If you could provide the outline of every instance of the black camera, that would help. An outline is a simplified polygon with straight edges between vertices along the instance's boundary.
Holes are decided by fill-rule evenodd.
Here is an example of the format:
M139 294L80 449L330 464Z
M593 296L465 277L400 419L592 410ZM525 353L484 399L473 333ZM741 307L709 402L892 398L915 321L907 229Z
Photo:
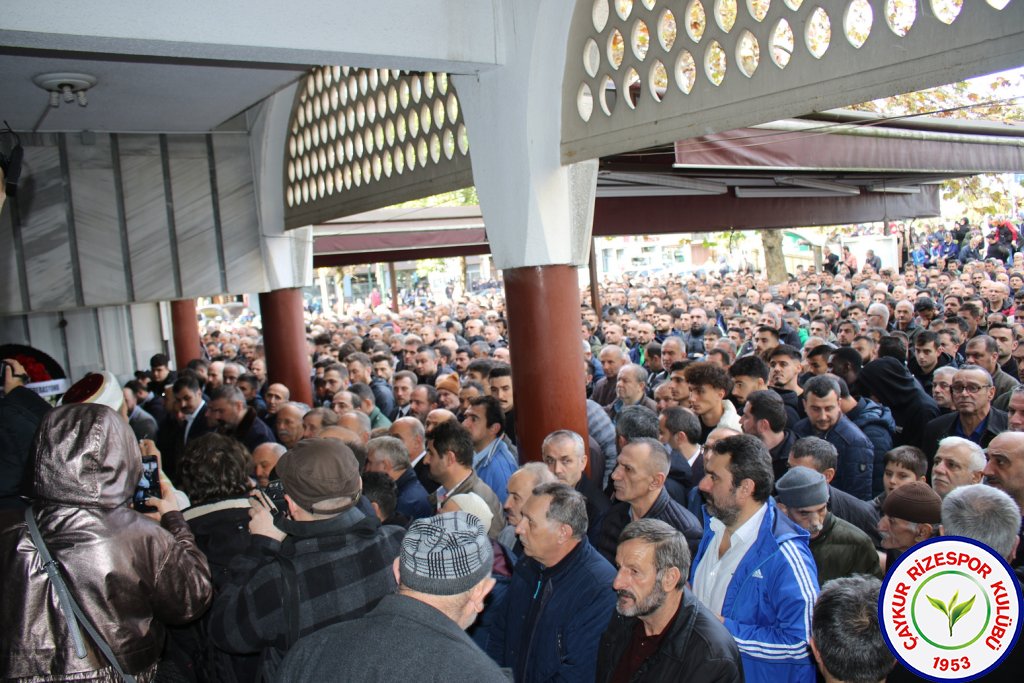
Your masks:
M283 483L279 478L269 481L266 487L261 487L261 490L273 504L274 508L271 513L276 517L280 515L287 516L288 510Z

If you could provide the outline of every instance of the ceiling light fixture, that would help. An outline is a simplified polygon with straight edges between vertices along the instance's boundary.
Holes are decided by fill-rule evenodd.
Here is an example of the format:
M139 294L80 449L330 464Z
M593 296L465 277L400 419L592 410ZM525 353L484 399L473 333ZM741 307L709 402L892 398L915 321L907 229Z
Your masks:
M49 93L49 103L51 107L59 107L61 99L69 104L77 100L79 106L84 107L88 105L87 91L96 84L97 80L94 76L81 73L73 73L60 72L40 74L34 77L32 82Z

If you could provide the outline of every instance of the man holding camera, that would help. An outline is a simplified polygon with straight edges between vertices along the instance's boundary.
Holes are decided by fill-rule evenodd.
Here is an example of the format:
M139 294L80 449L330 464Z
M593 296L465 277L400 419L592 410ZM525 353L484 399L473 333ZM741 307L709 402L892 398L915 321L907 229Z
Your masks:
M257 492L253 497L249 528L252 537L248 551L232 560L230 578L216 599L211 613L210 636L217 646L231 653L262 653L261 669L264 680L272 680L284 655L299 638L332 624L363 615L397 587L391 564L399 553L403 531L400 527L381 527L380 522L357 509L362 487L357 460L348 446L332 439L304 439L280 458L275 469L283 485L287 511L274 511L269 499Z
M16 359L4 359L0 364L3 386L3 395L0 399L0 508L16 508L21 509L24 505L20 498L24 469L28 461L33 437L43 417L51 408L50 404L25 385L30 379L23 366Z

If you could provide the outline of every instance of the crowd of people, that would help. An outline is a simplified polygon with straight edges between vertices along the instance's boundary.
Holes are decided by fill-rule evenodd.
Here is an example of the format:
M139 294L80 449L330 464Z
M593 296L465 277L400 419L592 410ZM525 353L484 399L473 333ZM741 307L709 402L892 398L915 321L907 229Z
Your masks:
M1017 568L1024 502L1024 313L1024 253L997 227L983 256L969 225L956 225L922 259L913 248L903 268L882 268L872 252L863 265L826 247L821 263L774 283L756 273L710 273L679 278L625 277L604 283L599 311L581 291L580 341L586 377L587 433L554 430L535 454L520 449L504 303L499 289L446 304L346 318L309 316L312 406L291 400L295 388L268 382L259 329L244 324L202 329L205 356L174 371L163 354L124 385L107 372L87 376L53 410L24 387L24 368L7 360L0 414L4 441L0 541L10 579L0 611L7 630L0 646L0 676L28 680L115 680L120 666L139 680L300 680L737 681L890 680L909 678L882 642L876 608L882 577L916 543L945 533L979 539ZM117 667L89 640L80 653L26 528L25 510L34 515L84 612L111 647ZM146 456L158 459L160 486L130 509Z

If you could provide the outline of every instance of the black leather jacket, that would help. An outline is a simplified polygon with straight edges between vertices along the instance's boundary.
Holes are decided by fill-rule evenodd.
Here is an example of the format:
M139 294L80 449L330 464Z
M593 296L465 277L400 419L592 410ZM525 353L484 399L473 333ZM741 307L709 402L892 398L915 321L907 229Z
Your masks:
M704 683L742 683L744 679L739 651L732 636L722 623L702 605L688 588L684 587L678 613L657 651L642 664L630 677L630 683L652 683L666 681L700 681ZM597 683L606 683L612 679L619 662L626 653L639 619L623 617L616 610L600 641L596 679Z

